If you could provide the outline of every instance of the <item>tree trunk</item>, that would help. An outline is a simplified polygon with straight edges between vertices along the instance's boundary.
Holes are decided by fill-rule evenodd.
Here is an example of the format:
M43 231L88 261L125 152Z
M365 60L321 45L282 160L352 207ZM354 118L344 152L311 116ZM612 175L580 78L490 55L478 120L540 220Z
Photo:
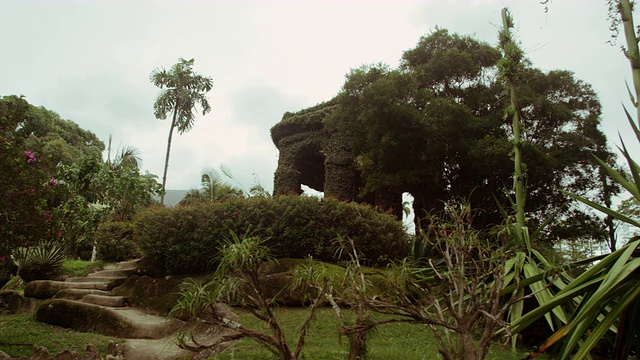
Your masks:
M162 193L160 202L162 206L164 206L164 202L166 187L166 181L169 161L170 155L170 151L173 133L175 126L178 109L178 101L176 101L176 106L175 106L169 134L168 139L167 149L163 176L162 187Z
M476 346L474 342L474 334L466 332L459 335L461 340L462 344L461 343L463 349L460 354L460 360L483 360L478 357Z

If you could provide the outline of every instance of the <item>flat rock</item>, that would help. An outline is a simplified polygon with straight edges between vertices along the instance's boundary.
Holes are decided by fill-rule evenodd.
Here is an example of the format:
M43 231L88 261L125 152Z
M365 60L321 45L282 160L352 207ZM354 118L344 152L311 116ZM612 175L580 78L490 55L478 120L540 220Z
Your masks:
M109 291L100 290L92 289L64 289L57 292L53 297L54 298L66 299L71 300L81 300L84 296L92 294L95 295L110 295Z
M105 295L93 294L88 294L81 298L82 302L111 307L123 307L127 306L126 297L122 296Z
M125 278L132 275L136 273L136 271L132 269L126 270L120 270L114 269L112 270L101 270L87 275L88 278L102 277L113 278Z
M114 287L119 285L123 283L126 279L126 277L76 277L72 278L69 278L64 281L69 282L101 282L106 283L115 284Z
M159 339L173 334L183 323L179 320L147 314L139 310L131 308L113 308L71 300L59 299L53 299L44 302L40 305L35 315L38 321L86 332L97 332L105 335L126 338Z
M177 346L174 337L168 337L168 338L153 340L155 339L130 339L125 342L124 347L124 355L125 359L147 360L169 360L189 358L194 354Z
M51 298L60 290L69 289L91 289L107 291L112 289L115 285L109 283L99 282L68 282L44 280L38 280L27 283L24 292L25 296L42 299Z
M32 312L36 310L38 305L43 301L23 296L25 295L18 291L8 290L0 291L0 309L6 308L10 314L18 314Z

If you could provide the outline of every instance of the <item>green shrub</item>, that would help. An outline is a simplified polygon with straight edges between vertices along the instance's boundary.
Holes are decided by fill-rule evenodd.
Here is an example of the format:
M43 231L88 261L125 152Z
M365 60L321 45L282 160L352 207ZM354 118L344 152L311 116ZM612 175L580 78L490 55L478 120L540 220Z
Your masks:
M276 198L255 197L244 199L229 199L223 202L172 208L150 208L140 213L135 224L135 232L139 243L145 254L155 261L157 265L172 273L193 273L204 272L216 265L211 262L223 240L229 237L231 231L241 236L249 234L266 240L265 244L271 248L275 257L302 258L312 257L323 262L336 263L348 259L341 259L334 245L334 240L340 235L354 238L357 249L367 265L382 265L400 257L405 253L408 240L400 222L391 215L377 212L369 206L343 202L330 198L320 199L297 196L280 196Z
M110 262L116 262L141 257L142 253L136 242L134 234L134 228L132 224L128 222L109 222L100 224L94 236L98 259Z

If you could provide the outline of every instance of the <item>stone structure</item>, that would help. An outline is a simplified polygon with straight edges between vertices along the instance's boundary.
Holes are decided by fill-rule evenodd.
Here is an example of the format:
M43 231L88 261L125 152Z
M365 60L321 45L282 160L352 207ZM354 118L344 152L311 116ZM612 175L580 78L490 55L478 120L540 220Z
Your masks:
M330 196L345 200L354 200L357 194L357 175L353 162L353 158L344 137L338 133L325 128L324 119L329 115L336 105L330 101L295 113L285 113L281 122L275 125L271 130L272 139L279 151L279 157L278 166L274 176L274 194L301 194L300 184L304 184L316 190L324 192L326 196Z
M316 190L324 192L325 196L337 198L341 200L365 202L379 207L385 210L392 209L396 215L401 216L401 191L388 191L376 193L364 198L359 196L363 183L356 168L354 156L349 146L348 137L344 134L325 126L325 120L338 105L332 100L300 111L296 113L285 113L280 123L272 127L271 132L272 139L279 152L279 161L274 177L274 195L303 193L300 186L304 184Z

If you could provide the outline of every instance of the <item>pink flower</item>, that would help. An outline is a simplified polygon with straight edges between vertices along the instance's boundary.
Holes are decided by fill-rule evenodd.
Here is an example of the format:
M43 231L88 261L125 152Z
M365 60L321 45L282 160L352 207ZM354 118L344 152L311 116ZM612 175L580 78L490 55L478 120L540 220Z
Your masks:
M62 235L62 233L61 232L57 232L56 236L57 234L57 237L61 237Z
M0 262L4 262L6 258L4 257L6 256L0 256Z
M50 185L53 186L57 186L58 184L55 178L56 177L52 177L50 181Z
M32 163L37 161L37 160L34 153L30 151L24 151L25 156L27 157L26 162L28 163Z

